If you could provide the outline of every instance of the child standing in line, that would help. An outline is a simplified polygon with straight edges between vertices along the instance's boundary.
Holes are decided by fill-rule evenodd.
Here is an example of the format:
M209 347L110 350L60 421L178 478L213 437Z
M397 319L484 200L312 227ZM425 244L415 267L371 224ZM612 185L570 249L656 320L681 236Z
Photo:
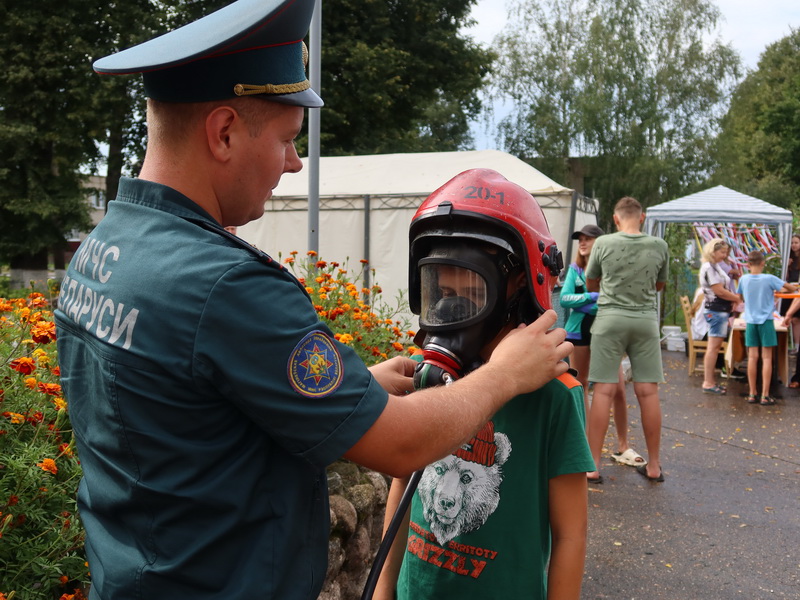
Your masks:
M748 364L747 371L749 387L747 402L753 404L759 403L765 406L775 405L775 399L768 394L772 375L773 349L777 344L777 337L774 326L773 319L775 304L774 292L779 291L793 292L797 290L797 284L787 283L774 275L764 274L765 257L762 252L756 250L749 253L747 261L750 273L742 276L739 283L739 293L743 296L745 306L744 317L746 323L745 338L745 345L748 349ZM759 399L757 393L757 381L759 352L762 360L762 392Z

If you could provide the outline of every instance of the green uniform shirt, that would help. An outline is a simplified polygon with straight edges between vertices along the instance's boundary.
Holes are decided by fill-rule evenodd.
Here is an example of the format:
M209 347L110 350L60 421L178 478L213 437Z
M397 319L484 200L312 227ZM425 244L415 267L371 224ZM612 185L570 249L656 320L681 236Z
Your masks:
M544 600L546 596L546 566L549 560L551 543L548 494L549 480L560 475L593 471L595 467L585 435L583 390L571 376L563 376L534 393L516 398L504 406L478 434L454 454L426 467L413 501L406 550L397 586L398 600L487 599L521 599Z
M351 349L334 341L297 280L267 256L225 232L201 208L173 189L141 180L123 179L105 218L78 249L62 286L57 319L59 360L84 474L78 497L92 577L91 599L314 599L326 575L329 523L325 466L350 449L382 412L388 397Z
M586 279L600 279L600 295L598 301L598 314L609 313L637 313L655 316L657 311L656 304L657 293L655 287L656 282L665 282L668 276L669 260L668 246L663 239L643 234L635 235L618 232L597 238L591 252L586 271Z

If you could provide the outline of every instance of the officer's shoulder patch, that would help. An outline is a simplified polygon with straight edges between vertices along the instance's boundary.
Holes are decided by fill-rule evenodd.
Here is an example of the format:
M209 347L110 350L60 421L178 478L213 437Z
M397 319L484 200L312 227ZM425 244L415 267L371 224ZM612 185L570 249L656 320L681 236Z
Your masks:
M569 389L575 388L581 385L579 381L569 372L567 372L556 378L563 384Z
M287 375L292 388L300 394L309 397L324 397L335 391L343 381L343 366L341 357L333 340L322 331L312 331L299 342L290 355L287 367Z

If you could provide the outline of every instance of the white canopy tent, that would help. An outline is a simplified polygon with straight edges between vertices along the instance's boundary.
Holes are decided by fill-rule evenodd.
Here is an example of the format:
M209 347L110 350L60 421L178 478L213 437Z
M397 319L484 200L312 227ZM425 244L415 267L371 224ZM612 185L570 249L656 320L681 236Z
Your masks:
M358 260L365 259L376 272L378 280L365 283L382 285L385 300L392 303L399 290L406 290L408 274L408 229L414 213L425 198L455 175L472 168L487 168L495 170L532 193L542 207L557 244L567 256L571 231L596 222L597 203L557 183L520 159L501 151L481 151L374 155L320 158L319 179L319 254L325 260L343 262L348 258L351 270L360 267ZM299 173L285 174L266 207L264 217L239 228L238 234L274 257L286 257L292 250L305 257L308 241L308 178L305 169ZM305 167L309 159L302 158Z
M782 266L782 271L785 277L788 263L792 233L792 212L751 196L744 194L720 185L700 192L647 208L644 229L647 234L663 237L667 223L719 223L742 224L761 224L777 227Z

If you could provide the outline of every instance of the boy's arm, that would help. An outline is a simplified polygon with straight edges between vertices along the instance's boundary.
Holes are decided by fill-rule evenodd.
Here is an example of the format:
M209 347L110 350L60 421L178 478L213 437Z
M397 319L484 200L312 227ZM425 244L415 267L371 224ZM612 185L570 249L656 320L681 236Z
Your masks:
M583 576L586 548L588 501L587 486L585 473L581 472L557 476L549 480L549 517L552 534L552 551L549 566L547 600L579 600Z
M396 586L406 547L410 511L409 507L397 533L383 567L375 589L374 600L394 600L396 596ZM402 496L408 484L409 478L393 478L387 500L383 531L384 535L396 511Z
M798 288L798 284L794 283L784 282L782 288L781 287L781 292L792 293L796 292Z

